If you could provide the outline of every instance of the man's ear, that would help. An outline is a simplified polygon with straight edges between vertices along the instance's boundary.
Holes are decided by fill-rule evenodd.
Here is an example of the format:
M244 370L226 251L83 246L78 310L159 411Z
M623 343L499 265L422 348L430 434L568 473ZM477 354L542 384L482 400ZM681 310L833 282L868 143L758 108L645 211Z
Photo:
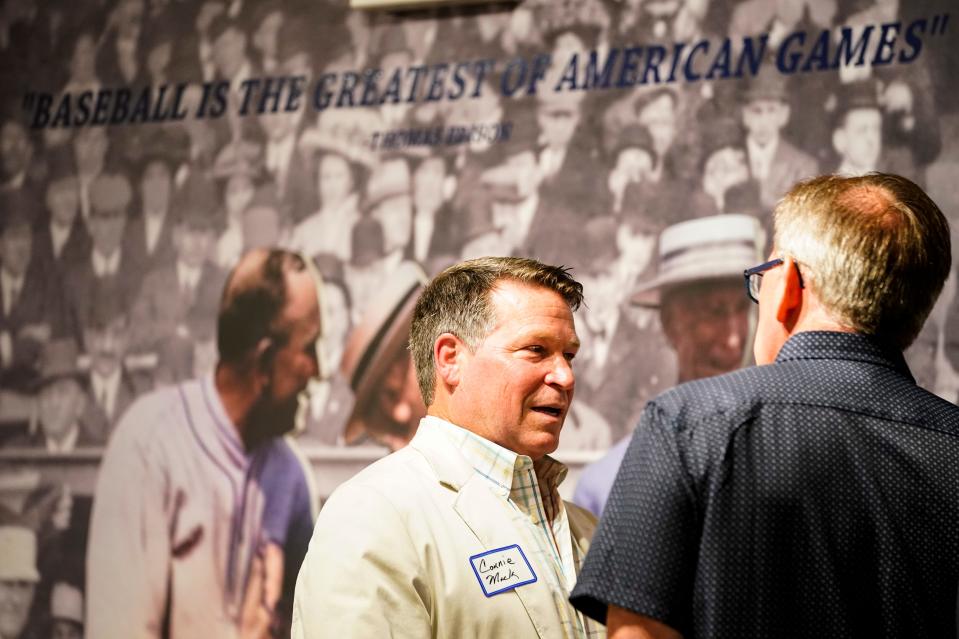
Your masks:
M273 363L276 352L276 343L271 337L263 337L258 342L254 354L254 361L255 369L259 374L268 375Z
M447 386L454 388L459 384L462 378L462 367L464 355L468 349L465 343L459 338L451 333L443 333L435 339L433 352L436 372L437 377Z
M798 320L803 303L802 283L798 265L793 258L788 256L783 258L782 273L776 284L775 304L777 320L790 330Z

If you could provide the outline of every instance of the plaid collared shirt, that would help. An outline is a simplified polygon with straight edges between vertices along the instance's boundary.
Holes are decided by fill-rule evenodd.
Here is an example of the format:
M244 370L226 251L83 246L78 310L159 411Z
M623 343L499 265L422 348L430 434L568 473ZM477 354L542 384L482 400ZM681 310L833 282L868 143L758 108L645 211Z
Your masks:
M427 416L423 426L440 428L446 434L477 473L488 481L493 492L507 501L513 509L512 522L526 543L522 545L536 557L536 564L550 568L544 577L563 623L564 635L569 638L582 639L606 636L604 627L584 617L569 604L568 596L575 584L582 558L574 555L569 523L563 502L557 489L567 474L567 467L546 455L535 463L530 457L513 452L462 428L436 417Z

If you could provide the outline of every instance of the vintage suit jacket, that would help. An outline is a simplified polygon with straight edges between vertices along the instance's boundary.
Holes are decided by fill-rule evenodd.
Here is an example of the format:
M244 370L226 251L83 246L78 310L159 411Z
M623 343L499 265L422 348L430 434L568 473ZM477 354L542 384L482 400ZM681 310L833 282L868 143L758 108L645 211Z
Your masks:
M780 138L771 162L768 174L764 179L759 181L760 187L760 200L764 210L771 211L777 203L795 183L803 179L807 179L818 174L818 164L814 158L796 147L783 138Z
M56 277L62 278L73 264L89 258L92 248L92 242L84 222L78 215L72 226L68 238L63 246L58 258L54 253L52 234L48 223L35 230L33 238L33 249L35 258L47 272L56 272Z
M71 323L60 295L54 274L46 272L38 260L32 260L24 276L22 288L8 313L3 310L2 300L6 293L0 283L0 332L9 334L11 352L9 361L0 362L0 387L20 388L29 383L37 365L43 346L41 342L22 333L24 328L31 325L44 325L49 326L51 337L61 337L68 334Z
M91 395L79 420L84 425L87 432L94 442L100 444L106 444L115 426L126 411L140 395L148 389L146 384L138 382L132 374L124 369L121 374L112 416L108 415L105 408L92 395L92 383L88 380L84 382L90 396Z
M141 285L142 275L135 258L127 254L126 250L122 250L119 266L115 275L101 277L96 274L93 267L92 257L65 266L66 272L64 292L69 305L71 321L75 323L78 339L82 339L82 331L90 322L95 313L95 309L104 304L119 304L120 308L131 309L137 291Z
M173 264L177 258L172 238L175 212L169 210L164 219L154 250L150 252L147 247L145 213L130 219L125 229L123 241L124 253L139 257L141 272L149 273L158 268Z
M471 567L470 556L524 542L511 522L509 503L494 493L486 479L478 475L442 431L422 427L407 447L375 463L336 490L322 509L296 587L292 636L296 639L330 637L428 637L440 638L563 637L561 622L545 578L487 598ZM566 502L577 572L596 524L592 514ZM536 575L544 575L548 568L540 565L527 553Z
M147 275L135 304L132 315L133 320L131 341L133 350L152 350L160 347L162 343L176 335L178 326L192 326L199 323L212 334L216 319L217 306L225 279L225 274L217 267L208 261L203 265L199 279L192 294L186 294L181 289L175 263L158 268Z

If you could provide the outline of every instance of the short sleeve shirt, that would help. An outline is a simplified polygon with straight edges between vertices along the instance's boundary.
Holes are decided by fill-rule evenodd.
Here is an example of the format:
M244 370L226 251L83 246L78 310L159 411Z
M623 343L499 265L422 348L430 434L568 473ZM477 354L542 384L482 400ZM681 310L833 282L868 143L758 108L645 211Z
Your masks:
M957 588L959 579L959 408L916 386L902 358L866 336L845 333L804 332L786 342L775 363L682 385L650 401L634 434L571 600L585 614L603 621L609 603L659 620L690 637L956 637Z

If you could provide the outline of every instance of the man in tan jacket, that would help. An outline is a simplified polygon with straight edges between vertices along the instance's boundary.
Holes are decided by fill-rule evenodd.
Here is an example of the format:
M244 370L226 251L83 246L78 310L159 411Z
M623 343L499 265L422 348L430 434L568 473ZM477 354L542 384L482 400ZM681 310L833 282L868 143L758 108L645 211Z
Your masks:
M454 265L436 277L423 291L414 310L410 340L419 385L428 411L410 445L367 468L335 491L321 512L295 591L293 637L602 637L605 629L575 612L566 601L596 522L589 513L560 499L557 488L567 470L548 455L556 449L574 390L572 360L579 347L572 314L582 301L582 286L563 269L520 258L483 258Z

